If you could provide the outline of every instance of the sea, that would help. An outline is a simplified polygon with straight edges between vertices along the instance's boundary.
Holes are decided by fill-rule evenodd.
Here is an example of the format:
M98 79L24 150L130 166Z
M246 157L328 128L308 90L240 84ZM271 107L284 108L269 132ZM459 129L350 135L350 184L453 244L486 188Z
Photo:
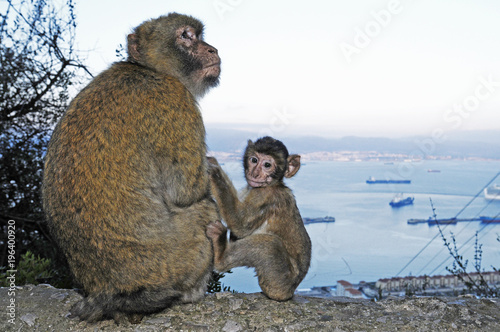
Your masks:
M335 222L305 225L312 242L312 257L310 270L298 289L336 285L337 280L345 280L355 284L361 281L372 282L382 278L450 274L446 269L454 267L451 256L445 245L445 241L468 261L467 270L473 272L475 264L480 263L481 270L492 271L492 266L500 268L500 224L485 224L478 221L460 222L454 225L440 225L442 236L437 226L426 223L412 225L407 223L408 219L427 219L435 214L438 219L455 217L464 219L482 216L498 217L500 213L500 201L485 200L482 189L489 184L500 184L500 161L440 160L425 160L388 163L363 161L359 162L305 161L296 176L284 181L293 191L302 217L316 218L330 216L335 218ZM254 268L238 267L227 273L221 281L223 285L240 292L260 292ZM222 166L237 189L245 187L242 165L236 162L226 162ZM414 196L414 204L392 209L389 203L395 195ZM379 179L410 179L411 184L366 184L368 177Z

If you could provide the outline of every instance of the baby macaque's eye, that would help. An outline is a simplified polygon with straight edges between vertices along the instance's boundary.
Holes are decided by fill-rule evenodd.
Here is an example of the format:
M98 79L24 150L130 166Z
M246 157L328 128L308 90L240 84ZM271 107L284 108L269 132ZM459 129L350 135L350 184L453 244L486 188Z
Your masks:
M269 162L265 162L264 165L265 168L269 168L273 165Z
M250 159L251 163L256 164L257 164L258 160L256 157L251 157Z

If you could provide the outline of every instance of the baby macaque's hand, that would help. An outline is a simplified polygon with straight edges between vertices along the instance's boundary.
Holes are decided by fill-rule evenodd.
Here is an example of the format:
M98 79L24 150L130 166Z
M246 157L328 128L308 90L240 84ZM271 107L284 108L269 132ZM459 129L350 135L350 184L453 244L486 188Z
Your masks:
M211 239L216 242L221 236L225 236L227 231L227 228L219 221L213 221L208 224L206 230L206 235Z

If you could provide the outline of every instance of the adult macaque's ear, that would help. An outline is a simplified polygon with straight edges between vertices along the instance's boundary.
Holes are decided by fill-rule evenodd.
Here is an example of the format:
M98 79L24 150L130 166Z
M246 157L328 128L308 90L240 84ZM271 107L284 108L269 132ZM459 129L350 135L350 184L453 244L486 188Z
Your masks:
M294 154L292 155L290 155L287 160L288 162L288 166L284 176L287 178L291 178L292 177L297 173L300 168L300 155Z
M135 61L139 61L141 56L141 55L139 51L138 38L136 34L129 34L127 38L128 50L128 54L130 59Z

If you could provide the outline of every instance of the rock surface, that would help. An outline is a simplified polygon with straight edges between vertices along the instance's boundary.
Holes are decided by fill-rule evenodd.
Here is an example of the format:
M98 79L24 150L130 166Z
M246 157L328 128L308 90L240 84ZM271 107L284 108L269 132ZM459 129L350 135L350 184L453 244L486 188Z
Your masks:
M220 293L207 295L204 300L191 304L176 305L159 313L144 317L140 324L116 325L112 319L93 324L67 318L70 307L82 297L74 290L56 289L47 285L15 287L15 296L10 288L0 288L0 304L2 309L0 317L0 331L192 331L224 331L228 332L247 331L439 331L500 331L500 301L496 299L479 299L467 297L449 298L393 298L375 302L367 300L354 300L345 298L325 299L295 296L293 300L286 302L275 302L258 293L254 294L244 294ZM13 298L16 304L13 321L9 307Z

